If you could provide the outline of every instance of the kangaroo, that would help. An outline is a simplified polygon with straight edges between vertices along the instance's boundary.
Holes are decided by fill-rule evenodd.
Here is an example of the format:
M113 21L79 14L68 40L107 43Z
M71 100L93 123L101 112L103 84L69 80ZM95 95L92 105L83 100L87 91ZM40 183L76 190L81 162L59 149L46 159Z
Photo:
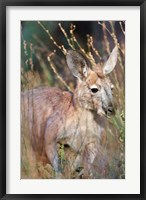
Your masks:
M56 173L60 173L59 160L57 150L57 143L63 139L64 139L69 146L82 157L81 161L83 162L84 174L90 175L92 172L92 165L100 147L101 133L104 129L102 122L102 118L98 120L99 116L106 116L114 113L114 107L112 91L113 86L107 76L113 70L116 65L117 61L118 48L115 47L106 62L102 68L93 67L93 70L89 67L83 55L73 50L68 50L66 57L67 64L72 73L77 79L77 85L75 90L73 93L52 87L41 87L32 89L22 93L21 100L22 113L26 112L25 116L28 120L29 124L29 130L34 151L40 152L44 151L47 157L54 169Z

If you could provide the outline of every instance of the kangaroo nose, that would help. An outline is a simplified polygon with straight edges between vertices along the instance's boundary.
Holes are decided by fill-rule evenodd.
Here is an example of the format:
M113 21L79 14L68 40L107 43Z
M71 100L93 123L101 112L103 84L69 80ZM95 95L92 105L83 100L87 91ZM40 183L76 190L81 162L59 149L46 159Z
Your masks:
M114 114L114 108L111 106L109 106L107 110L109 112L107 113Z
M113 107L108 107L108 111L112 113L113 109Z

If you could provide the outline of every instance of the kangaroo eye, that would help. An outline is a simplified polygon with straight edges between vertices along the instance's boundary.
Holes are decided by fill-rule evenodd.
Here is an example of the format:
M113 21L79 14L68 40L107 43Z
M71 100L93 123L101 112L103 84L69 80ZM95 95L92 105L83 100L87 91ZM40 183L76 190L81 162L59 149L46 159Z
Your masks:
M98 92L98 89L96 88L91 88L92 93L94 93Z
M111 85L111 90L115 89L114 88L114 85Z

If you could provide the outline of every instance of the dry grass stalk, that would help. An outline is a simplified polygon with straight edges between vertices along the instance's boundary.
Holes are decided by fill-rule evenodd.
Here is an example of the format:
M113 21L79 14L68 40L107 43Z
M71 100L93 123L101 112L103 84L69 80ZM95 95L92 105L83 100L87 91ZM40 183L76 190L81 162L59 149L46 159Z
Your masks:
M58 79L58 81L59 79L62 84L63 82L63 84L68 90L72 92L71 88L67 85L67 84L59 74L56 69L54 64L51 60L51 59L52 53L50 56L49 54L47 58L51 68Z
M103 33L104 41L107 53L108 53L109 56L111 51L110 48L110 44L107 37L106 26L104 21L103 23L102 29Z
M89 52L91 48L92 49L96 56L101 60L102 59L100 55L98 50L94 47L93 41L93 37L88 34L87 37L87 45L89 49Z
M116 46L118 46L118 47L121 51L123 53L124 55L124 53L121 48L118 42L118 40L116 36L114 26L112 21L110 21L110 23L112 31L112 37ZM123 69L124 68L120 54L118 52L118 60L120 64L120 65L122 68Z
M59 25L60 29L64 35L70 47L74 50L75 50L75 49L72 43L71 42L71 41L68 36L65 30L62 26L60 22L58 25Z
M67 52L64 46L65 45L58 45L54 38L53 37L48 29L46 29L44 25L43 25L39 20L38 23L48 35L50 39L57 48L61 50L64 55L66 55Z
M124 35L125 35L125 32L122 25L122 22L120 20L119 24Z
M70 27L70 32L72 39L82 53L90 62L94 67L96 64L95 60L94 60L93 56L90 56L90 54L87 54L78 41L74 33L74 32L76 28L75 24L74 26L72 23Z

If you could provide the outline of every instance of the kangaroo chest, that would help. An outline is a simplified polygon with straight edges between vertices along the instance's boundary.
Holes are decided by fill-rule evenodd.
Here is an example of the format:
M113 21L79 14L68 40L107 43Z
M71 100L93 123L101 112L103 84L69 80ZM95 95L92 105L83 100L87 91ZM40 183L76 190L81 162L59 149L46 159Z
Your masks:
M81 112L75 113L67 119L66 118L66 122L64 124L64 128L59 135L59 138L57 139L62 139L64 138L67 144L76 151L81 151L87 144L92 143L98 142L100 139L100 128L96 121L95 122L93 114L89 111L86 110Z

